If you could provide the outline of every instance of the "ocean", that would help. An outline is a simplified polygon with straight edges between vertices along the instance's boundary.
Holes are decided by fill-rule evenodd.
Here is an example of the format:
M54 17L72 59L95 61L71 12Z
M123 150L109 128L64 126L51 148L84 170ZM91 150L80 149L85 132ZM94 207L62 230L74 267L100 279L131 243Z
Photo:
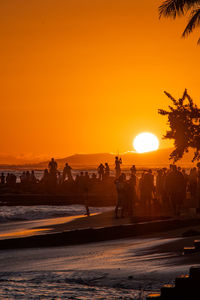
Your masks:
M39 206L0 206L0 224L4 223L20 221L28 221L53 218L73 216L84 215L86 211L85 212L85 207L83 205L53 206L45 205L41 205ZM90 207L90 214L97 213L108 211L112 209L111 207ZM0 231L1 229L1 224L0 226Z

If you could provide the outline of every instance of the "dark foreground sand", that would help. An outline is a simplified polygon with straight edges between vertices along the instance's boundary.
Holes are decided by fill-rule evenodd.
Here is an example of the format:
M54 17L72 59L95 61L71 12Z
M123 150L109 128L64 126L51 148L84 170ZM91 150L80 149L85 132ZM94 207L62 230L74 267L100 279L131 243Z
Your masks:
M165 217L139 217L118 219L114 218L114 211L104 212L105 213L91 215L90 217L84 216L66 217L43 220L5 224L0 226L0 249L5 249L33 247L63 246L73 244L82 244L90 242L94 242L119 239L124 238L142 238L154 236L157 238L177 238L182 240L174 243L176 245L171 244L167 246L169 251L182 251L183 246L192 245L191 240L200 236L200 218L183 217L176 219ZM189 230L193 230L194 232L192 237L183 237L184 233Z
M158 230L129 238L117 239L113 240L111 235L110 240L97 242L87 243L79 245L61 245L58 247L36 247L27 249L16 247L20 239L15 236L15 243L11 249L0 249L0 262L1 278L5 278L9 281L9 292L10 290L10 281L15 280L15 286L19 279L23 278L25 293L35 282L48 280L48 287L52 283L58 292L61 285L67 290L67 284L77 292L77 287L82 290L81 286L88 290L90 296L94 291L93 299L95 299L96 291L99 287L104 287L117 289L112 292L121 290L123 295L138 293L142 295L143 291L154 291L159 290L162 285L166 283L173 283L175 277L181 274L187 274L191 266L200 264L200 253L196 253L189 255L183 255L183 250L184 246L192 246L194 239L200 239L200 220L197 218L194 225L191 219L185 217L178 220L173 220L149 221L145 217L134 221L147 221L138 226L145 224L145 229L151 226L152 222L158 227L161 222L165 224L178 224L178 227L162 231ZM119 228L124 226L130 229L129 225L132 220L126 219L114 219L113 212L100 214L89 217L82 216L73 220L62 219L46 220L46 223L41 222L41 226L38 226L38 222L33 223L29 229L38 230L42 230L42 237L48 235L51 240L55 235L59 236L70 230L85 229L89 227L98 229L99 227L106 226ZM185 233L194 231L192 236L185 236ZM37 231L30 234L37 239ZM8 292L8 287L5 285L6 295ZM189 219L190 225L185 226ZM141 297L132 299L145 299ZM120 299L112 297L108 299ZM183 227L179 225L186 223ZM33 277L31 282L29 276ZM45 234L48 232L52 234Z
M2 276L13 277L17 274L24 278L28 274L32 274L41 282L41 278L46 278L50 280L55 277L59 281L69 283L71 287L76 284L87 286L111 287L116 288L143 290L148 290L152 291L157 290L165 283L172 283L176 276L188 273L190 266L200 264L200 254L196 253L191 255L184 256L182 252L185 245L192 245L195 238L199 238L199 235L188 237L182 237L183 233L189 228L185 228L164 232L162 234L154 233L147 236L84 244L80 245L73 245L57 247L0 250L0 269L3 271ZM200 229L200 225L196 227L192 229Z

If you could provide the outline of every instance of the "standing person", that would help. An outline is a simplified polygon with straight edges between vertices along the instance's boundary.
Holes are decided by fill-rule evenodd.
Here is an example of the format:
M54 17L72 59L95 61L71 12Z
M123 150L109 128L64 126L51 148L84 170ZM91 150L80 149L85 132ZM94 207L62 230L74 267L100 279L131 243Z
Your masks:
M107 179L110 175L110 169L108 163L105 163L105 176Z
M47 168L46 170L45 168L43 175L43 176L41 180L41 181L45 186L46 188L48 186L50 181L49 182L50 175Z
M188 176L189 178L188 173L187 175L185 169L182 169L182 173L184 178L184 185L183 189L184 187L184 192L183 197L184 195L183 203L186 204L187 197L188 183Z
M145 205L149 212L151 208L151 204L154 191L154 177L152 173L152 171L151 169L149 170L144 174L144 178L143 181L144 179L143 185L144 183L145 202Z
M140 203L143 208L145 207L145 200L144 185L144 180L145 172L142 172L141 176L139 180L139 188L138 186L139 190L139 197Z
M165 168L162 169L161 185L161 202L163 207L169 206L168 205L168 201L166 200L168 200L166 188L166 183L167 169Z
M103 180L104 174L104 167L102 163L98 166L98 167L97 171L98 169L99 180Z
M89 217L90 216L89 205L89 200L88 198L89 194L88 196L89 191L90 179L88 172L85 172L84 177L83 185L84 197L86 199L84 199L86 211L86 215Z
M26 173L26 184L29 184L30 182L30 172L28 170Z
M121 174L121 168L122 160L120 157L119 159L117 155L115 158L115 164L116 178L120 178L119 177Z
M10 178L11 176L10 175L12 174L8 173L7 172L6 180L6 184L9 185L10 185Z
M185 199L186 199L186 184L184 176L180 168L176 170L176 203L175 213L178 217L181 213L181 208L183 204Z
M89 200L88 198L90 179L88 172L85 172L85 175L81 170L80 176L75 180L77 180L76 182L78 186L79 192L81 193L81 197L83 200L83 204L85 207L86 211L86 215L89 216L90 216L89 205Z
M51 175L55 176L57 172L57 162L53 159L55 158L52 158L48 165L50 175Z
M57 162L53 159L55 158L52 158L48 165L49 169L50 180L51 180L52 185L56 185L57 181Z
M136 200L136 183L137 181L136 174L132 173L134 174L131 174L130 178L127 184L127 194L128 202L128 206L127 211L128 209L128 215L131 217L133 217L134 211L134 207Z
M173 165L170 167L170 171L167 175L166 180L166 188L168 192L170 202L173 209L173 212L175 216L176 216L180 215L180 211L184 195L185 190L184 189L184 178L183 174L179 171L175 165Z
M5 184L5 177L4 173L1 173L0 180L1 180L1 184Z
M130 167L131 175L132 176L134 176L136 173L136 169L135 165L132 165L131 169Z
M30 181L32 184L36 184L37 182L37 181L34 170L32 170L30 176Z
M57 184L60 185L63 183L63 176L58 170L57 175Z
M197 172L196 167L195 167L191 169L188 177L188 189L190 193L191 197L191 201L193 205L196 201L197 187Z
M126 199L125 200L126 194L126 187L125 178L125 174L121 174L115 181L116 188L117 192L117 201L115 209L115 218L119 218L118 213L120 207L121 209L121 213L120 217L123 218L124 216L125 203Z
M63 171L63 181L65 181L66 175L69 181L73 181L72 172L72 170L71 165L70 167L68 163L66 163L64 168Z
M156 181L156 194L157 198L160 203L162 202L162 180L163 172L160 168L157 172Z
M200 208L200 162L198 162L197 165L197 190L196 194L197 200L197 207Z
M10 180L10 185L14 186L16 183L17 178L15 174L11 173L10 175L9 182Z

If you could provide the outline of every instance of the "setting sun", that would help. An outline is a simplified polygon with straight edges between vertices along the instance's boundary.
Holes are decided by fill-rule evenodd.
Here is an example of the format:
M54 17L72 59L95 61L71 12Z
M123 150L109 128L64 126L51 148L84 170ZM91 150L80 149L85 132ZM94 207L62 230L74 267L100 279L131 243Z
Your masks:
M153 151L157 150L159 147L159 143L158 139L154 134L146 132L138 134L138 135L134 138L133 145L135 149L138 153L141 153Z

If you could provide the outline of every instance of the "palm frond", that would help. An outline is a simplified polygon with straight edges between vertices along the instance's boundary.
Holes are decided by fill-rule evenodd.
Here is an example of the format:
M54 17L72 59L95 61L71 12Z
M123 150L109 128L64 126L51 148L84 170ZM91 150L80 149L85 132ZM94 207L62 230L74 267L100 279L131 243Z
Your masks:
M185 37L191 33L195 27L199 26L200 24L200 8L198 8L196 9L191 12L191 16L189 21L182 35L184 37Z
M161 18L162 16L176 18L177 15L183 15L185 12L186 11L198 4L200 4L200 0L165 0L159 7L159 17Z
M177 104L177 100L169 93L165 91L164 90L165 95L169 98L171 99L175 106Z

